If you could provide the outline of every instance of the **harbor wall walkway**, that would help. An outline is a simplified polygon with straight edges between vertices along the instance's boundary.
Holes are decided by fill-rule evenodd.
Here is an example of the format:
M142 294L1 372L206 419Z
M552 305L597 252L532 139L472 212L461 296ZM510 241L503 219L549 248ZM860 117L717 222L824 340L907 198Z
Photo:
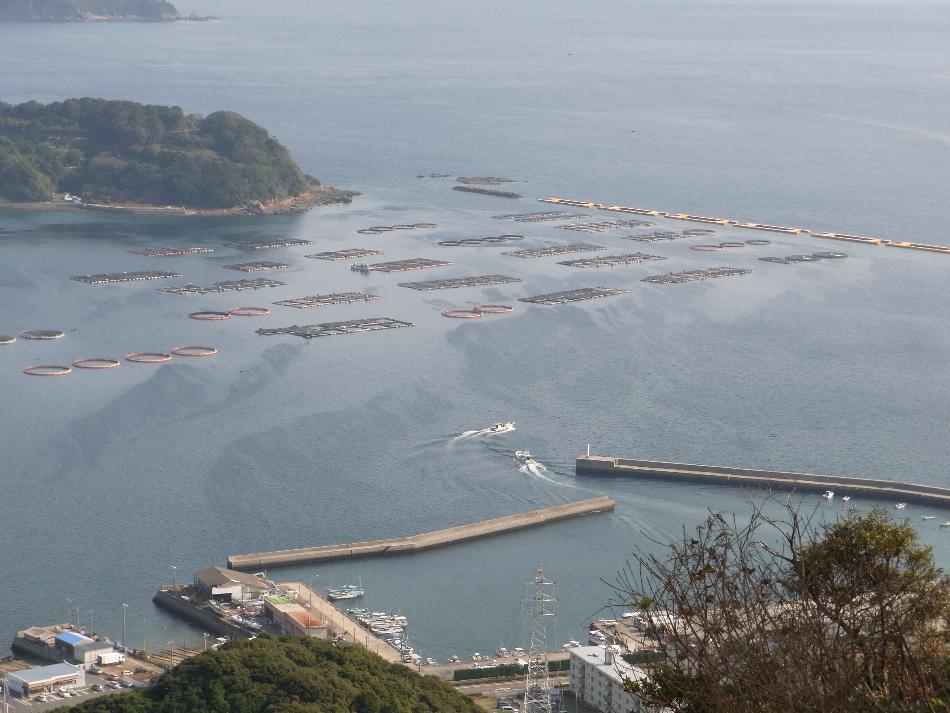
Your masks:
M576 460L576 475L582 477L635 477L673 481L728 484L734 487L749 486L765 486L778 489L822 492L830 490L837 494L854 495L884 500L913 502L950 508L950 488L872 478L775 471L630 459L602 456L579 456Z
M535 526L570 518L612 510L615 504L612 499L602 496L585 500L530 511L420 534L397 538L246 554L230 555L228 559L228 568L242 570L357 557L410 553Z

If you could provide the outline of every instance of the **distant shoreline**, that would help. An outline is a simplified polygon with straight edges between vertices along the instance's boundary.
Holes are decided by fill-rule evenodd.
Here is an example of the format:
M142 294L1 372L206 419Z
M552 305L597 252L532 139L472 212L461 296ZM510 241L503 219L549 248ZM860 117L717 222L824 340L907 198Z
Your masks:
M320 187L285 199L263 202L254 202L230 208L218 209L202 209L185 206L164 206L140 204L76 203L64 201L54 201L21 203L0 201L0 209L9 208L22 210L47 211L87 210L135 215L148 215L194 217L258 216L302 213L319 206L350 203L360 192L326 186Z

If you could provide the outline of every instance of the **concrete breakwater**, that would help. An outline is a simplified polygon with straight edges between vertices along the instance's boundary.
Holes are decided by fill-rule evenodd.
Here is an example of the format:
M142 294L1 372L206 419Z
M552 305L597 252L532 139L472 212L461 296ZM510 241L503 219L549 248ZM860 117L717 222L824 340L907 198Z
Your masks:
M612 499L603 496L530 511L420 534L397 538L237 555L229 555L228 568L240 570L358 557L411 553L464 541L540 525L569 518L612 510L615 504Z
M749 486L763 486L776 489L818 492L831 491L838 495L853 495L896 502L915 502L928 505L950 508L950 488L871 478L762 470L629 459L600 456L579 456L576 460L576 475L595 477L635 477L673 481L726 484L734 487Z

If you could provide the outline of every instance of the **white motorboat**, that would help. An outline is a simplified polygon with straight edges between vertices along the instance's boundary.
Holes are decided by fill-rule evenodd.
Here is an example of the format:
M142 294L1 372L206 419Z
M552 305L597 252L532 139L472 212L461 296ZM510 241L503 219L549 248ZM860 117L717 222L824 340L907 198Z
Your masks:
M337 589L329 589L327 592L327 598L332 601L353 599L361 597L365 594L365 590L360 586L349 584Z
M529 452L520 450L515 452L514 455L515 460L522 466L528 467L538 465L537 461L533 458Z
M847 502L851 500L850 496L842 496L842 501Z
M834 492L829 490L828 490L821 496L825 499L830 501L833 500L834 496Z
M908 505L905 503L899 503L895 504L895 509L901 510L905 509Z
M939 527L942 528L950 528L950 521L946 521L942 523L941 523Z
M923 520L931 520L935 519L935 516L931 516L925 515L920 518Z
M509 432L516 430L514 421L498 422L494 424L487 429L489 434L497 434Z

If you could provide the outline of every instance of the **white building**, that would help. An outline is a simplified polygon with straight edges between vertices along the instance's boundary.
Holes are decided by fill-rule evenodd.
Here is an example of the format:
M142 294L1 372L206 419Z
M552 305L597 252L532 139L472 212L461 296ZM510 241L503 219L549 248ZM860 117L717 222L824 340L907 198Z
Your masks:
M260 576L241 572L220 567L209 567L195 573L194 578L194 587L201 598L225 601L242 602L260 597L260 595L272 589L272 585Z
M7 685L12 696L27 697L38 694L50 693L57 689L81 687L85 685L85 672L81 667L64 663L9 672L6 677Z
M650 713L656 709L647 705L624 688L624 680L640 680L646 676L643 670L628 663L619 654L619 647L584 646L570 649L570 667L571 687L577 699L595 708L602 713Z

